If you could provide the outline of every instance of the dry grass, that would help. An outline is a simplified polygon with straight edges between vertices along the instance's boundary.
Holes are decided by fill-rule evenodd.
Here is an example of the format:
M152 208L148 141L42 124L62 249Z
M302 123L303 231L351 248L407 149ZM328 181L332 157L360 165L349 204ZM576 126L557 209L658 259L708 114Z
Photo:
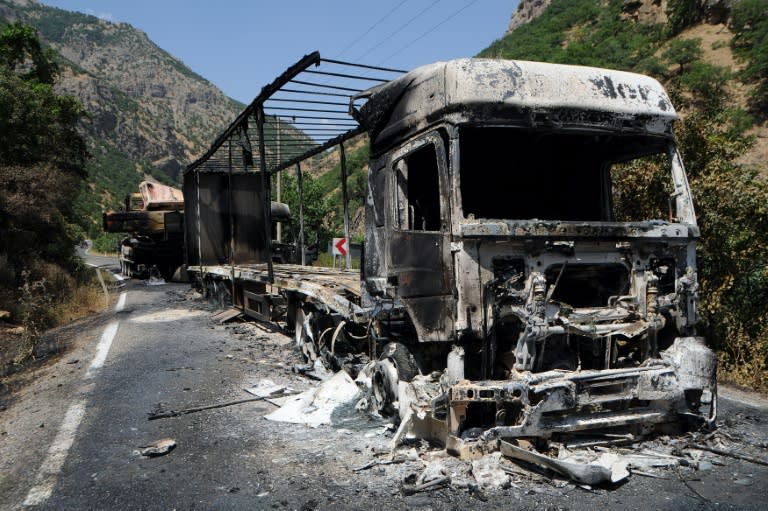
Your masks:
M25 277L24 285L15 293L7 293L5 304L0 304L0 309L12 311L12 316L7 323L0 322L0 376L7 374L31 360L49 355L57 350L56 346L43 345L41 341L47 329L59 327L101 311L107 306L104 293L94 272L89 272L76 278L55 265L45 264L36 268Z

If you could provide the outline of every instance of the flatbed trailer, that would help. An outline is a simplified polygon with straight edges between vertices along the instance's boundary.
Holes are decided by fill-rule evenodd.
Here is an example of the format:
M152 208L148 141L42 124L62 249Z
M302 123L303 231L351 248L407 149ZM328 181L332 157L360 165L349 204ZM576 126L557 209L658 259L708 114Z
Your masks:
M699 233L690 190L672 129L677 115L662 85L647 76L597 68L518 61L463 59L426 65L408 73L323 59L316 53L305 56L257 96L184 176L187 264L194 283L201 289L260 321L283 321L307 359L358 372L366 361L377 411L401 418L401 426L445 443L451 453L467 454L475 443L499 439L597 436L625 441L690 424L713 425L716 417L716 356L696 334L698 290L695 249ZM346 236L349 222L344 141L367 133L370 150L365 217L365 240L360 273L272 263L270 205L273 176L295 167L298 180L300 239L303 254L302 164L317 154L338 150ZM631 185L637 168L658 169L661 194L637 195ZM349 81L368 82L368 88L349 85Z
M348 319L365 317L360 305L360 271L286 264L273 264L271 280L267 264L251 264L232 267L222 266L191 267L187 270L209 282L207 290L209 294L216 293L217 283L234 288L234 304L242 308L243 314L258 320L271 321L273 317L271 310L272 303L280 301L280 295L299 294L302 301L310 300L317 306L342 315Z

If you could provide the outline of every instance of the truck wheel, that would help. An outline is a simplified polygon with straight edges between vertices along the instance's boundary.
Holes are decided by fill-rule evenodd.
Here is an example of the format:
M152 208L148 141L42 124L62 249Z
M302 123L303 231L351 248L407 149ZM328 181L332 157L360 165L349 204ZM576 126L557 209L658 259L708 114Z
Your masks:
M226 308L232 303L231 296L231 291L229 287L225 281L220 281L216 283L216 300L220 308Z
M312 332L311 323L313 313L311 311L307 312L303 307L296 307L295 320L294 337L297 348L308 361L314 361L317 357L317 353L315 346Z
M396 367L390 359L384 359L377 362L374 369L372 380L373 396L377 411L383 416L391 416L396 414L398 406L398 373Z
M387 359L391 361L397 372L398 379L409 382L420 373L418 366L412 355L408 349L403 343L391 342L384 346L380 359L381 360Z
M394 415L398 411L399 393L399 380L409 382L420 373L418 366L408 349L401 343L392 342L385 345L379 360L375 366L373 376L373 388L374 400L379 413L386 416Z

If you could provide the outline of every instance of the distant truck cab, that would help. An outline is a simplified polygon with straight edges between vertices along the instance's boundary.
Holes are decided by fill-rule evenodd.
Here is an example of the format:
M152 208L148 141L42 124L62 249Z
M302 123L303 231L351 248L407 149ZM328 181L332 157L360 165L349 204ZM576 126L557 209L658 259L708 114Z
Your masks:
M120 241L118 256L122 274L129 276L148 276L153 267L166 279L170 280L183 263L184 237L184 202L182 190L151 181L142 181L139 185L139 191L125 196L124 211L108 211L103 214L103 228L105 232L129 234Z
M643 430L653 425L679 422L682 416L712 423L716 412L715 355L695 333L697 298L696 241L699 236L691 195L672 129L677 114L658 81L638 74L586 67L503 60L463 59L424 66L353 98L353 115L370 134L370 159L361 306L372 311L373 331L385 347L373 380L382 411L415 404L406 384L420 374L445 373L424 405L456 441L480 430L485 437L545 437L582 431ZM661 193L638 195L626 188L638 168L663 169L666 181L654 184Z

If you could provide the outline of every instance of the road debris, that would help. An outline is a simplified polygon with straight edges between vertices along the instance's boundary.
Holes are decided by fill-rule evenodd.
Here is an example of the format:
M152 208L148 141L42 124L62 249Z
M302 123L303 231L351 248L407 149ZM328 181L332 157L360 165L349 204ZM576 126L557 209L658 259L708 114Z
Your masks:
M241 319L244 315L240 309L234 307L230 307L218 313L214 314L211 318L211 322L218 324L223 324L232 321L236 319Z
M201 411L215 409L251 402L264 400L266 398L260 397L253 397L255 398L250 398L212 405L188 408L181 410L161 410L154 412L148 414L148 420L152 420L175 417L188 414L195 413Z
M496 490L510 486L510 476L501 468L501 452L494 452L477 459L472 460L472 474L480 487L484 490Z
M403 493L407 495L424 491L433 490L443 486L444 485L450 484L450 477L446 476L442 476L428 482L414 485L413 487L403 486Z
M249 388L246 388L245 391L258 397L265 398L271 398L289 394L295 394L294 390L286 386L275 384L272 380L266 379L262 379L255 385Z
M691 443L688 447L695 449L711 452L719 455L733 458L761 465L768 466L768 461L739 453L737 452L725 450L696 443Z
M314 362L302 365L294 365L292 369L295 373L302 375L314 380L321 381L325 381L333 377L334 373L327 369L320 359L315 359Z
M501 454L511 459L523 461L549 469L578 483L592 486L610 482L615 484L629 476L626 462L622 462L618 456L608 453L591 462L581 462L574 459L555 459L517 446L508 442L500 441Z
M340 406L353 401L358 397L359 391L358 387L349 375L345 371L341 371L319 385L299 394L290 397L281 408L265 416L265 418L272 421L303 424L313 427L317 427L323 424L331 424L331 417L334 411Z
M176 447L176 441L171 438L163 438L146 445L140 446L141 450L140 452L142 456L149 457L156 457L166 455Z
M412 461L412 459L408 457L396 457L388 460L386 459L382 460L376 459L372 460L365 464L361 466L350 469L354 472L360 472L378 466L386 465L399 464L403 463L407 461Z

